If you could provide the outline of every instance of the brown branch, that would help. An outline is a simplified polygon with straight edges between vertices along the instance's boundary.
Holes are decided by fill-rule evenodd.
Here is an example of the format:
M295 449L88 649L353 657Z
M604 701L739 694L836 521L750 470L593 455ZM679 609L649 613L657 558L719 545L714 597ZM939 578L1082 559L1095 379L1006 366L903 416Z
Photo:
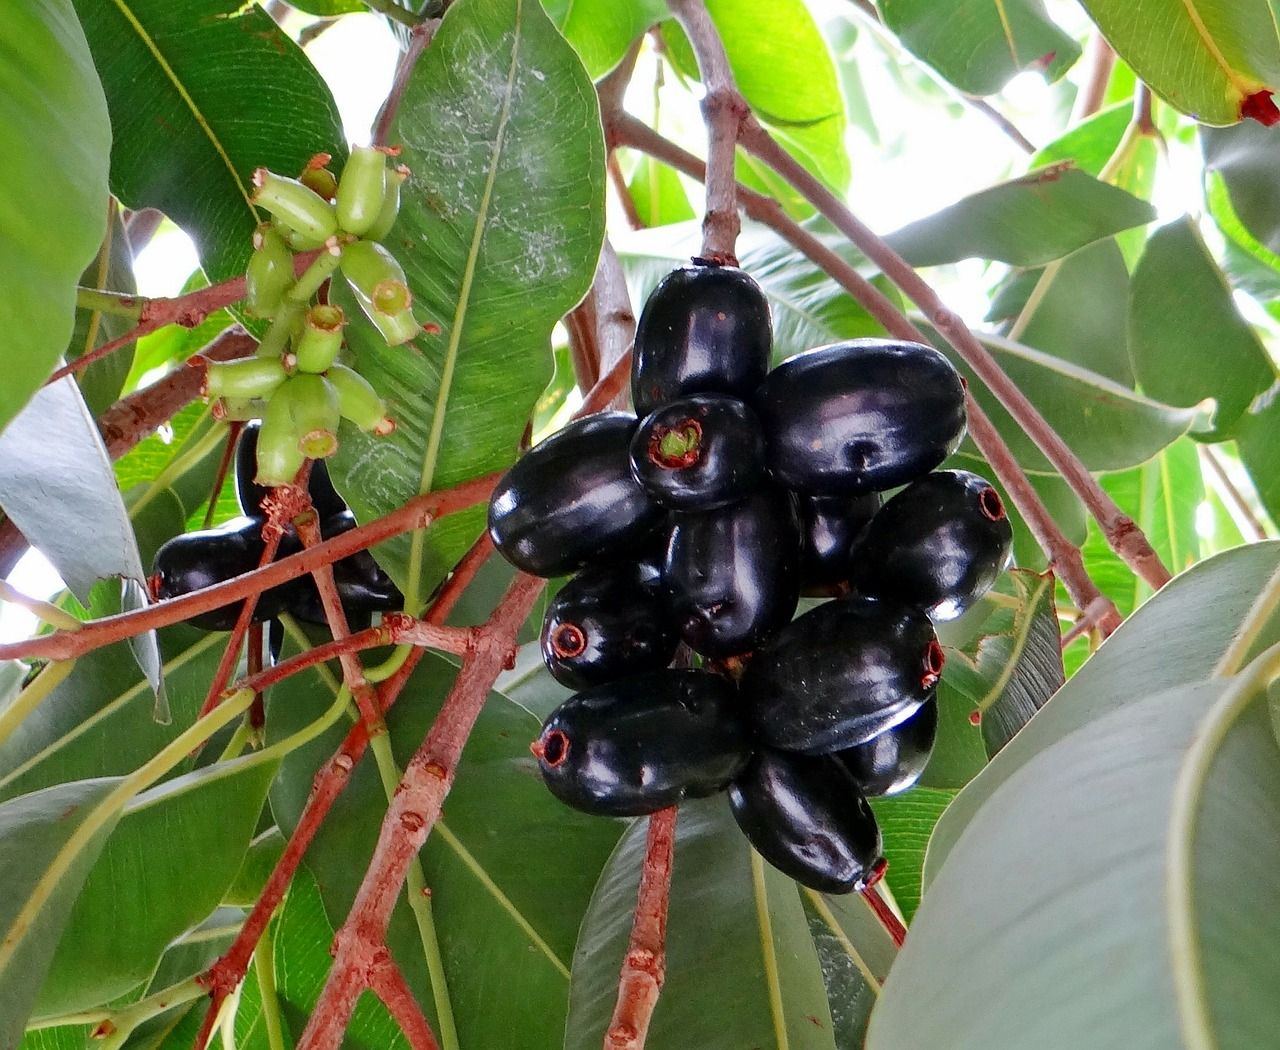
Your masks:
M595 300L590 290L582 301L564 317L563 322L568 335L569 349L576 383L579 390L585 392L590 390L598 380L600 363L596 333Z
M1011 120L984 99L962 93L957 93L963 103L987 118L1025 153L1034 154L1037 148Z
M593 389L600 381L602 368L612 378L614 369L630 350L634 337L636 323L622 267L610 242L606 239L604 243L591 289L580 305L565 318L570 335L570 346L589 358L580 362L574 358L580 388L588 393L588 403L594 406L591 411L606 407L623 408L628 403L624 384L603 403ZM626 366L616 378L625 380L629 375L629 357ZM585 371L590 381L583 384Z
M630 228L634 230L644 229L647 225L639 214L636 203L626 182L615 152L610 150L607 158L606 167L610 183Z
M255 948L319 828L369 745L369 730L363 720L354 725L330 761L316 772L311 792L289 841L231 947L201 978L201 983L210 990L210 1002L194 1047L203 1050L225 998L238 987L247 970ZM486 533L474 544L445 581L424 621L414 621L404 614L390 614L380 627L370 631L390 630L388 641L396 641L396 629L408 625L425 639L434 631L457 631L442 626L459 599L494 549ZM394 704L426 649L415 648L398 671L379 689L379 706L383 714ZM359 635L329 645L349 644ZM465 629L469 639L474 637L478 629ZM330 648L322 645L305 656ZM442 648L429 641L420 643Z
M892 247L857 218L844 204L773 140L750 114L742 122L741 143L783 177L827 218L924 312L935 329L980 378L1053 465L1098 522L1109 544L1142 580L1157 590L1172 577L1137 524L1120 509L1068 446L957 314L946 307L936 293Z
M1113 602L1101 596L1083 610L1068 632L1060 637L1060 649L1065 650L1076 638L1097 627L1105 638L1115 628L1111 620L1116 614Z
M427 19L410 29L407 49L399 56L391 89L377 115L373 130L373 144L385 146L398 109L418 61L429 45L440 25L440 19Z
M178 622L303 575L405 532L425 527L435 520L486 500L501 474L495 472L463 483L455 487L414 497L398 510L303 551L211 587L132 612L86 622L79 631L53 633L28 640L0 645L0 660L22 658L68 659L149 630Z
M388 952L379 956L370 972L368 986L384 1004L409 1041L412 1050L439 1050L438 1044L427 1020L398 966Z
M241 300L245 294L245 277L240 276L173 298L158 298L145 300L138 324L120 337L105 344L54 371L46 385L84 368L148 334L170 324L174 324L195 329L208 315ZM298 253L293 259L295 275L301 275L323 249Z
M1013 455L972 398L968 398L971 434L1048 558L1050 565L1081 609L1102 595L1086 572L1081 553L1056 524ZM778 202L739 185L738 198L748 215L772 228L848 291L890 334L906 340L926 342L926 338L885 295L863 278L849 263L785 215ZM607 127L611 138L650 154L699 180L705 172L702 162L634 118L614 112L608 115Z
M677 808L671 807L649 816L646 845L628 949L622 964L617 1002L603 1044L604 1050L642 1050L665 977L665 943L669 896L673 864Z
M125 231L129 244L131 254L134 258L149 244L165 217L161 211L151 208L145 208L130 213L125 222Z
M350 988L365 983L369 956L383 946L388 923L411 863L437 820L468 736L498 673L512 661L516 634L546 582L520 574L512 584L467 657L427 737L408 764L382 824L374 854L349 913L334 941L335 960L313 1013L298 1043L299 1050L332 1050L338 1046L355 1004Z
M1106 91L1117 56L1101 33L1095 30L1090 38L1082 67L1085 71L1084 82L1077 95L1070 118L1070 125L1078 124L1099 111L1105 98Z
M702 0L668 0L668 6L685 31L695 54L705 93L701 106L708 133L708 152L702 256L736 265L735 246L740 227L737 203L735 164L741 122L750 112L737 88L723 44Z

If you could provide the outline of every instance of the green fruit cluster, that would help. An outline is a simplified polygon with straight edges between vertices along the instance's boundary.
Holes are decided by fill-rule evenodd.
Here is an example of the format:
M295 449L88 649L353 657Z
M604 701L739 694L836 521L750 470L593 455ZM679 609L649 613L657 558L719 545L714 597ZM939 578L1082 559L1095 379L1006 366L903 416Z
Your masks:
M365 378L338 360L347 321L344 311L321 294L329 280L340 272L363 311L390 346L402 345L422 331L412 312L412 298L402 267L382 243L396 221L408 168L391 162L397 151L378 147L354 147L339 179L329 168L330 155L317 153L297 180L259 168L254 172L252 201L273 217L254 233L254 251L246 271L245 312L271 322L253 358L209 364L203 390L215 403L215 415L226 420L261 419L256 481L265 487L291 483L306 459L324 459L337 451L339 422L343 417L364 431L385 436L395 429L384 403ZM295 254L319 250L319 255L297 276Z

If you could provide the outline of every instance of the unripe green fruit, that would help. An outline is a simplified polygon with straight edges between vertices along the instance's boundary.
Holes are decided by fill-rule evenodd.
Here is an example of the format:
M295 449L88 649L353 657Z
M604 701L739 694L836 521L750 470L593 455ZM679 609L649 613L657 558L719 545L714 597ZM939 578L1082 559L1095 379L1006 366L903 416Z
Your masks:
M361 237L371 228L380 215L386 194L386 154L375 147L354 147L349 155L336 191L336 212L340 229Z
M257 441L257 469L254 480L261 486L274 487L291 483L307 458L299 447L299 435L291 410L290 399L277 395L270 400L263 415Z
M381 245L370 241L358 241L344 248L341 265L342 271L364 311L390 345L399 345L415 337L422 330L411 313L412 296L405 280L404 271L391 253Z
M204 379L203 392L207 398L268 398L286 379L286 372L279 359L253 357L227 362L214 362L209 364Z
M303 317L302 330L294 345L297 368L300 372L322 374L333 365L342 343L345 315L340 307L332 305L315 305Z
M291 414L300 451L309 458L320 459L332 455L337 449L337 431L340 419L338 390L322 376L300 373L289 378L277 391L272 400L284 399Z
M410 176L410 169L404 165L399 165L386 171L386 191L381 210L376 220L364 236L369 240L382 241L389 234L397 219L400 206L401 188Z
M253 175L254 190L251 199L254 204L260 205L272 214L278 222L305 238L321 243L337 231L337 220L334 207L302 182L272 173L267 168L257 168Z
M331 154L324 152L313 155L299 177L299 181L315 192L325 200L332 201L335 195L338 182L337 178L328 166L332 159Z
M285 294L294 281L293 255L282 237L268 225L264 224L254 234L255 250L246 268L246 295L244 303L246 312L254 317L267 318L274 317L282 302Z
M298 233L279 221L273 221L272 226L283 239L290 249L296 252L310 251L322 247L326 242L328 238L318 238Z
M381 436L391 433L395 427L394 421L387 416L385 403L366 379L351 369L335 363L326 373L326 377L338 392L341 415L363 431L372 432Z

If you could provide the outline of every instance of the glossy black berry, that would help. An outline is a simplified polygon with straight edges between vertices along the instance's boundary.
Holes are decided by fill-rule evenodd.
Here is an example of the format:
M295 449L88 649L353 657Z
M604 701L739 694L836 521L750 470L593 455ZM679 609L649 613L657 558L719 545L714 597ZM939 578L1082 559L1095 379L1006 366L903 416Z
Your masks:
M641 416L676 398L699 393L723 393L742 399L749 398L768 372L773 341L767 300L757 283L742 270L726 266L696 265L673 271L662 280L646 302L637 325L632 370L633 404Z
M936 471L908 486L888 501L867 529L857 546L852 583L866 595L889 597L925 609L935 621L950 620L960 615L991 588L1008 560L1012 542L1012 529L999 494L985 479L967 471Z
M685 642L698 653L711 657L725 657L753 650L792 618L799 596L799 534L792 494L768 486L732 505L712 511L675 515L663 571L672 614Z
M730 681L708 672L695 670L665 670L594 687L571 697L550 714L533 749L545 782L558 799L575 808L599 815L630 816L650 813L689 798L705 797L722 789L743 770L750 756L750 737L736 710L736 690Z
M631 443L630 453L633 475L659 503L670 509L687 511L713 509L740 499L758 487L765 476L763 435L754 412L742 401L721 395L695 395L662 405L641 422Z
M558 593L547 608L541 638L541 650L545 664L558 682L576 690L668 666L674 655L680 636L667 612L660 577L652 565L625 561L617 567L587 568L573 578Z
M731 809L742 831L764 859L800 884L822 892L845 893L861 890L878 875L881 864L881 835L873 812L852 776L839 761L830 756L797 755L765 748L756 754L744 772L730 786L728 793Z
M778 480L796 491L817 495L851 495L904 485L934 468L958 446L965 429L964 391L958 374L943 355L926 345L873 339L860 339L809 350L783 362L765 379L754 402L765 430L770 470Z
M933 694L945 658L930 620L919 610L863 597L849 597L823 604L789 623L750 661L740 682L742 695L761 741L777 748L814 754L845 749L868 740L909 717Z
M800 496L797 500L802 538L801 580L803 590L829 594L833 588L849 580L854 542L881 506L881 494L872 492L857 496L835 497Z
M260 520L246 517L231 520L218 528L188 533L172 538L159 548L152 563L156 598L163 599L178 597L222 582L257 568L264 550ZM189 618L188 622L203 630L224 631L233 627L241 611L242 602L234 602ZM260 595L253 614L253 622L262 622L278 614L283 606L281 588L273 588Z
M237 443L235 469L236 490L239 503L243 512L252 517L266 517L261 503L271 492L270 488L260 485L254 479L257 472L257 446L260 423L253 420L244 426ZM323 460L313 460L309 476L308 491L313 506L319 517L323 520L348 510L347 505L334 489Z
M373 612L403 609L404 596L368 551L360 551L333 564L335 584L350 626L354 631L370 626ZM283 585L285 608L296 618L305 622L323 625L327 620L316 584L309 574ZM348 509L321 522L321 537L327 541L356 527L357 521ZM301 543L291 530L282 540L279 557L284 557L301 550Z
M851 773L864 794L870 797L897 794L910 788L918 781L929 761L936 738L938 722L938 706L936 698L930 698L911 717L865 742L835 755Z
M665 513L630 473L629 446L636 427L636 418L626 413L608 412L578 420L528 451L499 482L489 503L488 530L497 550L512 564L529 574L546 577L563 575L641 542Z

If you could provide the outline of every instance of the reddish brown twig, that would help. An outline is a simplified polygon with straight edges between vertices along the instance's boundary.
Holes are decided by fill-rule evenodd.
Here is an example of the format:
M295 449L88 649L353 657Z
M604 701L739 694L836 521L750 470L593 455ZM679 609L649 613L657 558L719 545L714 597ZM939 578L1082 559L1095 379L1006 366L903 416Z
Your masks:
M878 919L897 947L901 948L905 941L907 931L901 921L881 896L875 885L871 885L862 891L862 897Z
M1101 107L1116 59L1116 55L1101 33L1095 30L1090 37L1081 67L1085 70L1083 82L1073 106L1069 124L1076 125L1096 113Z
M195 329L210 313L239 301L245 294L245 277L240 276L173 298L156 298L145 301L138 324L128 332L54 371L46 383L52 383L65 376L82 370L97 361L150 333L171 324ZM323 249L299 253L294 258L294 271L300 276Z
M583 300L563 318L563 322L567 332L570 357L578 390L589 391L599 379L600 355L596 335L596 314L594 296L589 292Z
M621 968L618 997L609 1027L604 1038L604 1050L642 1050L665 976L665 941L670 884L673 865L677 810L673 807L658 812L649 817L645 853L628 949Z
M408 45L398 60L391 89L377 115L373 131L373 143L386 146L390 129L416 64L426 50L440 25L440 19L430 19L418 24L410 31Z
M368 986L381 1000L406 1036L413 1050L439 1050L438 1044L428 1022L401 971L388 952L378 958L370 972Z
M607 172L611 186L630 228L636 230L646 228L646 224L639 214L636 203L627 184L616 155L615 151L610 151L607 158Z
M1072 626L1060 639L1060 649L1064 650L1078 637L1097 627L1104 638L1113 631L1118 614L1113 603L1105 597L1100 597L1081 611L1079 616Z
M77 632L60 632L0 646L0 659L31 658L68 659L152 629L172 624L308 573L402 533L427 526L432 521L486 500L499 477L497 473L470 480L455 487L414 497L398 510L304 551L205 589L140 610L87 622Z

